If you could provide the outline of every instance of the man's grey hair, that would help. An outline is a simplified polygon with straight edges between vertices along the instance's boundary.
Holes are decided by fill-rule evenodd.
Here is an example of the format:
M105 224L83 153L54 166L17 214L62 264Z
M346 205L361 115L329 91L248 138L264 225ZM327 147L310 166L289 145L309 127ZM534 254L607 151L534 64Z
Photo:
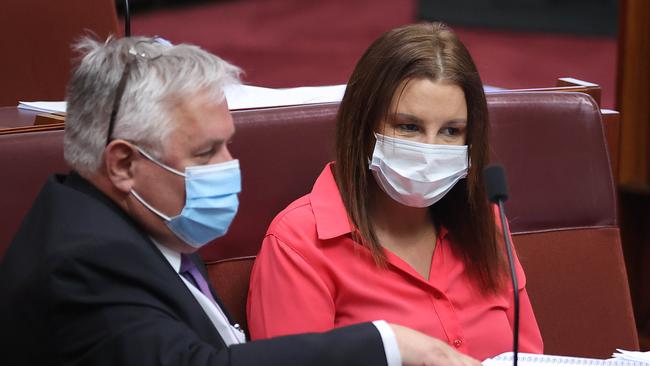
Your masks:
M99 169L106 144L109 122L118 86L126 64L130 59L131 67L114 124L112 138L131 141L146 149L156 158L160 158L164 151L165 140L176 126L172 120L174 108L181 102L205 92L217 102L221 102L224 97L223 90L225 86L239 83L240 69L196 46L183 44L174 46L145 37L109 38L104 44L86 36L73 46L81 55L80 61L73 73L67 89L67 110L64 143L64 159L74 169L83 173L94 173ZM133 55L129 50L136 50L139 55Z

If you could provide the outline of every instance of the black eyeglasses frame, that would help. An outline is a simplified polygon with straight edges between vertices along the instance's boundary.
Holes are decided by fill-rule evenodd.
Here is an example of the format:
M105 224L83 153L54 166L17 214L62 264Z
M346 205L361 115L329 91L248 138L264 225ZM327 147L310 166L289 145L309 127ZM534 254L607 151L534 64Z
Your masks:
M129 49L129 58L125 64L121 77L117 85L111 113L110 115L106 141L106 147L111 142L116 118L120 108L121 103L128 79L131 73L131 69L139 57L149 61L152 61L162 56L162 51L155 55L151 56L146 52L137 50L138 44L143 44L162 43L156 38L151 38L153 39L138 42Z

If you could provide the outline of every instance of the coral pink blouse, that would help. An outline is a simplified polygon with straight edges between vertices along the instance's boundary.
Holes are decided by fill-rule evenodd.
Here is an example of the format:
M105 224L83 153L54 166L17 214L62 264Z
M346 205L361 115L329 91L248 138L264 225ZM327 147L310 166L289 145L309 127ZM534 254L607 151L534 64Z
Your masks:
M369 250L351 239L351 231L346 212L331 170L332 164L328 164L317 180L311 193L295 201L276 217L269 228L252 271L247 308L249 330L253 339L257 339L304 332L319 332L342 326L381 319L412 328L444 341L462 352L480 360L511 350L513 313L511 288L496 295L482 296L466 276L464 262L453 253L445 230L440 230L431 263L429 279L422 278L408 263L386 249L388 264L384 269L376 265ZM543 343L525 287L526 279L522 268L517 258L516 268L520 289L520 352L543 353Z

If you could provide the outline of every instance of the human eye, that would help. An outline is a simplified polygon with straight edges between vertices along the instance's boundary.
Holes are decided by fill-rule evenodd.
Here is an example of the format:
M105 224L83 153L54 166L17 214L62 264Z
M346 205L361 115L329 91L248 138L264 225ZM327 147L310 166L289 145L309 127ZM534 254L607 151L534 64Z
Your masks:
M408 133L412 133L420 131L420 127L418 125L414 124L404 123L406 124L399 124L396 126L399 131Z
M460 134L460 129L455 127L447 127L440 130L440 133L446 136L456 136Z
M217 147L215 145L211 145L210 147L200 150L195 154L196 157L204 159L205 158L209 158L213 156L216 152Z

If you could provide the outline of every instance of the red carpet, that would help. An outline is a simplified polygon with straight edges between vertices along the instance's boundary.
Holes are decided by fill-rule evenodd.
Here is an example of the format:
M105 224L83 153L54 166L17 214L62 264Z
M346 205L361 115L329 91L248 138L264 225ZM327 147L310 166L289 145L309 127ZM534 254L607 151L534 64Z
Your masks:
M370 42L383 32L399 25L414 22L416 9L415 0L324 0L320 1L290 0L240 0L207 3L135 15L132 20L132 34L160 35L175 43L186 42L197 44L242 67L246 73L244 80L249 84L272 87L286 87L310 85L325 85L345 83L357 60ZM613 109L615 94L616 40L612 38L591 38L546 34L526 34L454 27L471 52L486 84L506 88L545 87L554 85L556 77L569 76L600 84L603 88L603 106Z

